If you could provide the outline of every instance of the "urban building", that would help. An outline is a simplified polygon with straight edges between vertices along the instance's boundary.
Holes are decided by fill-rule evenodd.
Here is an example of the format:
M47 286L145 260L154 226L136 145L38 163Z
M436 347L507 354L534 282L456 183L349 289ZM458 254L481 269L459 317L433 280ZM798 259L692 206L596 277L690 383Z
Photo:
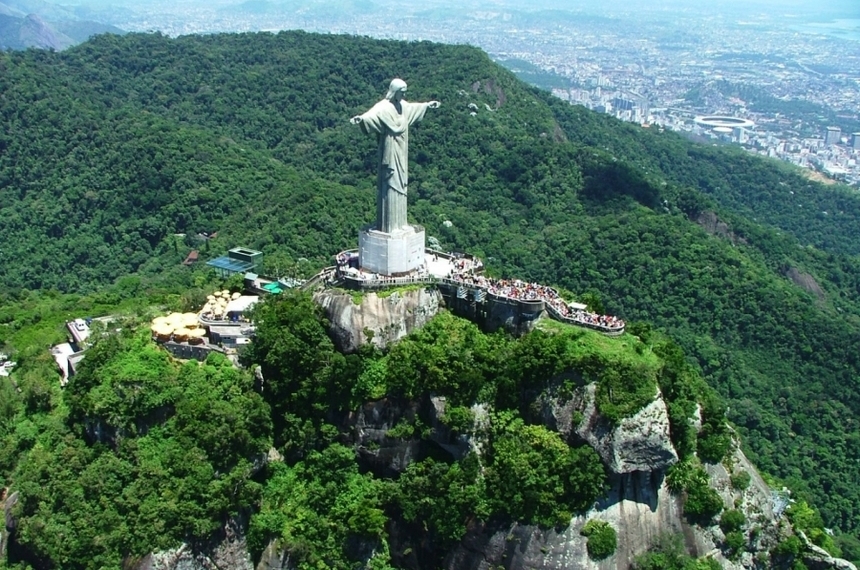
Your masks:
M835 145L840 143L841 137L841 129L838 127L828 127L826 132L824 144L827 145Z

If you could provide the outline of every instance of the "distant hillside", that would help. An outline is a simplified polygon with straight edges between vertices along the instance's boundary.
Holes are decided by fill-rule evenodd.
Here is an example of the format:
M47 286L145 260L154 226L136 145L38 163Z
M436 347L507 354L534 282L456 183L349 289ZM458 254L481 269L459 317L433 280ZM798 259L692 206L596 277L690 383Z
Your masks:
M18 50L33 47L58 50L64 49L77 43L67 36L58 32L36 15L31 14L21 18L13 16L0 15L0 49L11 49Z
M114 26L93 21L83 20L70 20L57 22L53 24L54 29L70 38L77 44L85 41L95 35L107 33L121 35L126 32Z
M44 49L62 50L81 42L96 34L107 33L121 34L125 32L114 26L78 18L74 12L45 2L35 5L31 2L27 3L11 0L4 4L0 4L0 50L22 50L32 47ZM37 12L28 10L33 7L41 9Z
M345 0L331 1L309 0L276 1L264 0L250 0L233 5L227 5L219 9L223 14L252 14L256 15L269 14L299 14L308 18L321 17L329 19L336 17L347 17L354 14L367 14L377 11L381 8L371 0Z
M860 529L860 385L860 196L843 187L815 184L790 167L727 149L695 145L672 133L630 125L568 105L526 85L475 48L293 33L166 38L160 35L101 36L61 53L25 52L0 54L0 115L6 128L0 136L0 286L16 296L29 288L90 291L134 271L151 281L185 271L180 265L198 232L219 232L208 256L237 243L321 265L336 251L354 245L358 228L372 219L375 143L346 120L379 100L392 76L404 77L413 100L439 99L443 105L412 132L410 214L448 249L476 252L487 260L490 272L549 283L601 300L606 310L630 321L646 320L678 340L706 380L728 400L730 414L756 463L819 505L827 525L856 534Z

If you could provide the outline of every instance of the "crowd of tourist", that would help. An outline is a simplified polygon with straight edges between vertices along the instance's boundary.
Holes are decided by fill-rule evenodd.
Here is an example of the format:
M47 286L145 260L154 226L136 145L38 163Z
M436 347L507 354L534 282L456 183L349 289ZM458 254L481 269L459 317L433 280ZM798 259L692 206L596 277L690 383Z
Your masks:
M624 328L625 324L623 320L611 315L603 315L573 308L561 298L557 298L549 303L555 311L565 318L580 323L615 330L619 330Z
M536 283L525 282L520 280L496 279L468 273L452 273L451 277L454 281L484 289L494 295L516 300L531 301L543 301L553 309L558 316L582 324L615 330L623 329L625 325L624 321L614 316L598 314L572 307L562 298L554 288Z
M498 279L486 277L479 273L483 266L481 259L456 254L442 255L434 253L427 256L427 263L423 264L409 277L391 278L361 271L357 252L343 252L337 256L337 269L338 277L345 276L366 281L389 281L393 284L401 284L408 281L420 282L434 274L438 277L444 276L454 282L484 290L496 296L519 301L543 301L555 317L583 325L615 331L623 330L625 322L617 317L595 313L584 310L579 306L573 306L563 299L554 288L536 283L527 282L517 279ZM443 269L441 273L434 273L439 267L431 268L437 262L446 260L449 265Z
M462 255L458 256L452 253L451 263L453 266L452 274L454 272L461 274L467 274L479 271L483 269L483 262L478 258L470 256L467 257ZM434 255L434 258L438 259L438 255Z

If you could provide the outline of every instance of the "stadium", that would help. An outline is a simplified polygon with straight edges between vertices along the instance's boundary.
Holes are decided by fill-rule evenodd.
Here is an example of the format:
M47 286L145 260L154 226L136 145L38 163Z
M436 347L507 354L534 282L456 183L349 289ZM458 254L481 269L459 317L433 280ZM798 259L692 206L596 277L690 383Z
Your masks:
M704 116L699 116L694 119L695 123L700 126L716 129L726 129L741 128L748 129L754 127L754 122L747 119L729 116L709 115Z

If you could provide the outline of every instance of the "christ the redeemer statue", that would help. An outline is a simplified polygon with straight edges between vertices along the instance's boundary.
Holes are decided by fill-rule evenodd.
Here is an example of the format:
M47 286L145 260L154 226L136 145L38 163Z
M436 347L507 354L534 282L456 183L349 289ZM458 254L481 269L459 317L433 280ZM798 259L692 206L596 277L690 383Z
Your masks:
M406 83L399 78L391 81L387 96L363 114L353 117L350 122L361 126L363 132L377 134L378 144L377 216L375 230L389 234L407 227L408 146L408 135L410 126L422 120L428 108L439 108L439 101L433 101L420 103L410 102L403 99L407 89Z

